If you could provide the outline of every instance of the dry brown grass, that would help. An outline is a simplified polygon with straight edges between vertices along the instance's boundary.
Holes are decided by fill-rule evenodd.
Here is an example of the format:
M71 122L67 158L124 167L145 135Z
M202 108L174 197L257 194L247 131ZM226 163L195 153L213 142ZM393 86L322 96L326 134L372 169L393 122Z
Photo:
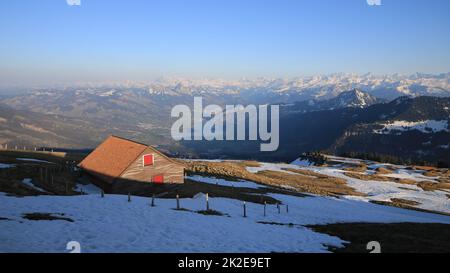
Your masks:
M437 183L432 182L428 181L422 181L417 183L418 187L419 187L426 191L432 191L437 189Z
M428 171L422 174L427 177L437 177L441 175L442 174L435 171Z
M283 169L290 172L292 172L306 176L314 177L319 178L327 178L330 176L324 175L313 171L307 170L303 170L293 169L287 168L289 169Z
M356 172L365 172L367 169L367 165L365 164L361 164L359 165L354 167L350 167L344 168L345 171Z
M271 185L280 186L284 185L292 187L303 192L306 192L323 195L357 195L361 196L362 194L357 192L352 188L348 186L345 179L327 176L321 174L313 177L309 176L292 174L274 171L264 171L259 173L266 178L269 178L272 183Z
M399 204L400 206L400 204L404 205L415 206L420 205L420 203L415 201L405 199L397 198L391 198L391 202L395 204Z
M392 181L392 178L387 177L378 175L373 175L365 174L354 172L345 172L344 174L349 177L361 180L367 181L371 180L376 181Z
M426 166L412 166L412 168L416 170L427 171L434 171L438 169L436 167Z
M251 180L257 177L256 175L247 171L244 164L240 163L230 162L213 162L197 161L187 162L187 166L186 170L188 173L212 175L218 177L228 178L232 180L236 180L240 179Z
M450 178L446 177L441 177L436 180L440 183L450 183Z
M236 164L243 165L246 167L259 167L262 165L259 162L255 161L244 161L242 162L236 162Z
M450 188L450 183L439 183L438 186L439 184L438 188L440 189L449 190Z
M393 180L397 183L404 184L412 185L416 185L417 183L417 181L409 179L401 178L396 178Z
M255 167L255 163L243 162L209 162L195 161L189 163L187 169L188 173L200 174L237 180L241 179L251 181L262 184L279 187L291 187L297 191L323 195L341 195L345 194L358 195L363 195L347 185L345 180L320 174L313 172L294 170L289 169L289 171L294 171L299 174L293 174L285 172L269 171L264 171L256 173L248 172L245 167L250 165Z
M390 174L394 172L386 168L380 167L376 169L376 173L379 174Z
M450 183L439 183L428 181L422 181L417 184L420 188L421 188L426 191L442 190L446 190L450 189Z

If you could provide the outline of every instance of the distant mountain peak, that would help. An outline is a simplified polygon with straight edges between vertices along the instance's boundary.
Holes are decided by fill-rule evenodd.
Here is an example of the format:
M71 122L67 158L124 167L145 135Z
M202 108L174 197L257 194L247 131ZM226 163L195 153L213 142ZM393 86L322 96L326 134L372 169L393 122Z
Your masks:
M380 102L379 99L359 89L356 88L351 90L340 93L336 98L330 100L331 103L334 104L333 108L357 107L363 108Z

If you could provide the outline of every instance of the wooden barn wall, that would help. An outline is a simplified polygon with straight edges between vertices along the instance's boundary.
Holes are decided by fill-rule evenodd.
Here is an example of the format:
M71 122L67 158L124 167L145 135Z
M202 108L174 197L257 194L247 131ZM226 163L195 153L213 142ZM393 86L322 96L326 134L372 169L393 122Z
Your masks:
M173 162L155 152L151 148L148 148L137 158L138 159L134 162L122 173L121 178L135 181L144 182L152 182L152 177L156 175L164 175L164 183L184 183L184 168L180 165ZM143 166L143 154L153 154L154 158L154 164L150 166Z

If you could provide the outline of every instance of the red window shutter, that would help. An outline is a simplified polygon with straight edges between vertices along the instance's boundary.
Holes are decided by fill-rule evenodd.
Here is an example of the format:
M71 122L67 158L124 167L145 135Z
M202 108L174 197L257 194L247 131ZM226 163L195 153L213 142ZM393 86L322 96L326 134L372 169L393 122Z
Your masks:
M144 166L146 166L153 165L154 163L154 159L152 154L147 154L149 155L144 155L143 158Z
M153 183L162 184L164 183L164 176L162 175L156 175L152 177L152 181Z

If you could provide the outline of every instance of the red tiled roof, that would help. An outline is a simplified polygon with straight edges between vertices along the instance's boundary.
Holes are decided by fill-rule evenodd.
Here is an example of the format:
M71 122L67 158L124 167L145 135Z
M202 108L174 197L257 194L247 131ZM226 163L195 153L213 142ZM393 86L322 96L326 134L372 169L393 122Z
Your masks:
M109 182L111 182L122 174L130 164L136 160L136 158L149 146L129 140L114 136L110 136L83 160L79 165L82 169L98 175L108 177Z

